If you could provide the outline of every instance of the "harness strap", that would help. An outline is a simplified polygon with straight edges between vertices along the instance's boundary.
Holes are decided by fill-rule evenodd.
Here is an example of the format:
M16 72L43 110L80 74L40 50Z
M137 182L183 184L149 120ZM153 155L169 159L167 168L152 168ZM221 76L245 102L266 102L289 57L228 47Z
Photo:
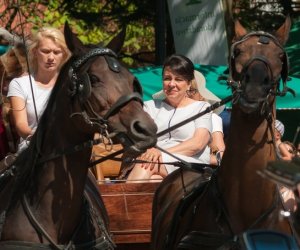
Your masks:
M39 160L37 164L41 164L46 162L60 157L63 155L67 155L81 151L84 149L88 148L92 148L93 146L103 142L102 138L100 138L98 139L90 140L83 143L75 146L71 148L65 150L57 151L59 152L54 152L48 156L42 157Z
M197 198L200 197L199 199L201 200L201 197L208 191L209 183L210 182L206 182L201 185L200 185L193 190L188 194L182 197L172 217L171 224L169 227L169 230L166 238L165 241L164 249L170 250L173 249L172 246L175 243L177 231L178 229L178 225L182 215L183 215L186 210L186 207Z
M67 250L72 248L73 242L83 224L85 218L84 213L81 213L81 217L79 221L72 234L72 236L69 241L67 245L59 245L55 243L51 237L37 220L34 215L29 206L28 201L25 195L23 195L22 198L22 205L26 214L27 215L29 220L35 229L40 235L44 236L55 249L60 250ZM88 208L88 202L85 198L84 201L84 206ZM84 244L89 244L89 242L88 242ZM87 210L86 208L85 211ZM105 236L104 239L105 241Z
M234 232L231 224L230 221L226 205L225 204L223 197L220 191L220 188L217 181L217 172L219 168L212 174L210 182L212 186L211 189L214 199L214 200L217 204L217 207L220 208L219 215L218 213L218 218L220 218L223 214L225 218L225 221L231 233L231 237L234 237Z
M232 241L232 237L227 236L221 233L216 233L197 231L192 231L181 239L177 247L185 249L200 249L205 246L206 247L212 247L217 248L225 244L230 241Z
M32 242L22 241L10 240L8 241L0 241L0 249L19 250L33 250L31 249L38 250L53 250L53 247L49 244L45 244ZM105 240L105 236L102 236L94 240L90 241L86 243L78 244L72 246L72 249L85 250L97 249L98 250L111 250L115 249L111 247ZM57 245L61 248L65 247L62 245Z
M107 243L108 249L114 249L114 247L116 247L106 226L104 221L100 215L94 207L93 204L86 191L84 193L89 205L89 208L90 212L94 215L94 219L95 218L99 228L100 228L103 234L103 241L105 241ZM86 185L86 189L90 190L90 192L93 196L95 194L88 185ZM99 203L98 202L98 206L105 211L105 207L103 204ZM97 197L96 200L97 202ZM101 247L100 249L102 249Z
M39 234L45 237L54 248L58 250L63 250L63 248L59 247L52 239L48 233L47 233L36 219L29 207L29 205L26 197L23 194L22 199L22 205L27 216L32 225L33 225L35 229L38 233Z
M123 149L121 149L108 155L104 156L101 158L92 162L90 162L88 166L89 168L94 166L98 164L99 163L103 162L107 160L111 160L112 159L118 161L122 161L122 159L120 158L114 158L114 157L123 153L124 153L125 150Z
M111 116L115 114L124 106L129 102L133 100L136 100L142 103L142 99L140 94L136 92L134 92L128 95L122 96L110 107L110 108L104 116L103 119L106 120Z
M0 242L1 240L2 233L4 222L5 224L6 214L6 210L4 210L0 215Z

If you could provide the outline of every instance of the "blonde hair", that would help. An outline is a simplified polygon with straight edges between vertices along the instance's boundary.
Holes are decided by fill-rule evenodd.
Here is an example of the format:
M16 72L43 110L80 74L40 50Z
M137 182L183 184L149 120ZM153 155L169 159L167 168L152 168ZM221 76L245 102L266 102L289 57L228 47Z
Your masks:
M63 51L63 59L61 64L60 67L61 68L63 64L67 61L71 54L67 47L63 33L58 29L57 28L49 27L44 27L40 29L33 36L31 40L31 42L29 46L29 64L33 71L33 72L37 72L38 64L37 59L35 55L35 53L39 45L41 40L45 38L49 38L53 40Z

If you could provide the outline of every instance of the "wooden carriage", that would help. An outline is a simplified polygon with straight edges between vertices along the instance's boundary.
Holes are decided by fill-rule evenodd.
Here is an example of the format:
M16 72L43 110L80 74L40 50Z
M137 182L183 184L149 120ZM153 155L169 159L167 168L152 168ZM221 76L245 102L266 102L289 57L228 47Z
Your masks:
M98 186L109 216L110 228L114 241L117 245L117 249L128 249L133 250L138 249L145 250L150 249L152 210L152 203L155 191L160 183L158 182L128 182L116 179L119 174L121 164L118 161L108 160L104 162L97 164L92 170L98 182ZM92 160L96 160L101 157L121 149L121 145L114 145L113 150L108 153L101 144L93 147Z

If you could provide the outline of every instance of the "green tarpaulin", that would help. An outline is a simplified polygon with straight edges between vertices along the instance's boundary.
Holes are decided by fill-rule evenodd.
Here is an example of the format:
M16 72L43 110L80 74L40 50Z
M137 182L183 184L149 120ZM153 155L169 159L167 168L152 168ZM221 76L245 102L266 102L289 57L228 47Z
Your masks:
M226 66L221 66L195 65L195 68L202 72L206 79L206 87L220 98L222 99L230 95L231 95L231 91L228 87L225 80L219 80L220 77L225 76L226 78L225 72L227 68ZM143 87L144 93L144 100L148 100L151 99L152 94L162 89L162 67L145 67L131 70L141 83ZM287 83L287 86L294 90L296 93L296 97L294 97L289 93L283 97L277 97L277 103L276 105L277 109L300 109L300 78L290 77L290 79ZM226 105L230 107L230 104Z
M296 97L293 97L289 92L285 97L276 97L277 103L276 102L277 111L277 118L283 122L285 126L285 133L283 139L293 141L293 140L297 127L300 126L300 78L294 77L290 77L290 81L287 82L287 86L293 89L296 93ZM206 79L206 87L220 98L222 99L230 95L231 95L231 90L228 88L225 80L219 80L219 78L225 75L224 73L228 67L224 66L215 66L195 65L195 68L202 72ZM141 83L143 88L144 94L144 100L148 100L152 98L152 94L162 89L162 67L146 67L131 70ZM231 106L230 102L227 107Z

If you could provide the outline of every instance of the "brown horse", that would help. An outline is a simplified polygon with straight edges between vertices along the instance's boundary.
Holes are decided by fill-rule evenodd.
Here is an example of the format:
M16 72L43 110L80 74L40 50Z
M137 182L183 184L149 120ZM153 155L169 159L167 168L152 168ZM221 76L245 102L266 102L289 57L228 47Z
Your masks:
M229 82L233 92L233 101L229 135L226 144L226 148L220 167L214 172L209 180L202 175L186 170L178 170L163 180L154 197L152 232L152 249L217 249L221 247L225 249L231 249L238 246L237 240L242 233L254 229L271 229L290 234L292 230L288 221L279 219L279 212L282 206L276 184L259 176L257 172L265 168L268 162L274 160L276 156L274 139L275 101L275 95L284 95L288 89L286 85L288 67L287 56L282 46L287 40L290 27L290 18L288 17L285 22L273 35L265 32L254 32L248 33L237 20L235 24L235 40L231 49ZM284 87L279 86L281 80Z
M46 108L28 148L19 155L11 169L15 177L6 177L6 184L0 193L0 233L1 237L0 249L113 249L114 245L109 232L106 211L94 179L88 174L92 145L100 142L93 139L95 133L100 133L107 138L114 137L123 144L126 151L136 155L155 145L157 128L153 121L143 110L141 96L141 88L139 83L131 73L117 61L115 53L111 49L90 45L83 45L66 24L64 33L67 45L73 55L67 63L63 66ZM107 47L118 43L114 39Z

